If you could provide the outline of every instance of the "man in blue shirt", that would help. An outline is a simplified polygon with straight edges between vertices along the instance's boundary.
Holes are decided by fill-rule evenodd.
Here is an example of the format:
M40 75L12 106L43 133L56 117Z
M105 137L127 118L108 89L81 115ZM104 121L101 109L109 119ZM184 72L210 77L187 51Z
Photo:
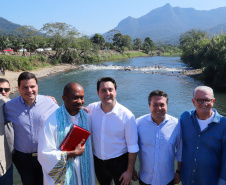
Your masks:
M23 185L43 185L43 178L42 169L37 159L37 149L38 145L39 133L42 128L44 123L49 116L59 107L51 98L44 96L38 94L38 88L37 79L34 74L27 72L22 72L18 78L18 89L20 93L20 96L9 101L5 104L4 111L5 119L13 123L14 131L14 144L15 152L13 155L13 161L21 177Z
M181 180L183 185L226 185L226 120L224 116L219 115L217 111L212 108L214 104L215 100L214 96L213 91L210 87L204 86L199 86L194 89L192 101L196 109L191 111L187 111L182 114L180 120L182 132L183 147L182 154L182 161Z
M180 181L181 154L182 150L181 145L181 135L180 124L178 123L178 119L174 117L167 114L168 95L163 91L159 90L155 90L150 93L148 99L149 107L151 113L140 117L136 119L137 125L139 150L138 155L140 163L139 176L139 181L140 185L174 185L174 183L178 184ZM175 174L174 166L175 156L178 162L177 169Z

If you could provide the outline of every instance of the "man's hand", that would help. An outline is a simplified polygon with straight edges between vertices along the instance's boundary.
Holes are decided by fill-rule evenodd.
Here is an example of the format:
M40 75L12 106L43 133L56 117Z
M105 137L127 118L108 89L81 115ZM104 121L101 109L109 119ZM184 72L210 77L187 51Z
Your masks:
M179 184L180 182L180 174L176 172L175 174L174 181L175 184Z
M57 104L58 104L55 98L51 96L45 95L50 98Z
M85 112L89 114L90 113L88 109L86 107L82 107L82 108Z
M119 181L123 181L121 183L121 185L131 185L132 173L127 171L125 171L121 176L119 180Z
M137 171L134 169L132 173L132 179L133 181L137 181L139 179L138 176Z
M85 140L83 139L76 147L75 149L71 151L67 151L67 159L73 157L80 156L84 153L85 149L85 144L84 146Z

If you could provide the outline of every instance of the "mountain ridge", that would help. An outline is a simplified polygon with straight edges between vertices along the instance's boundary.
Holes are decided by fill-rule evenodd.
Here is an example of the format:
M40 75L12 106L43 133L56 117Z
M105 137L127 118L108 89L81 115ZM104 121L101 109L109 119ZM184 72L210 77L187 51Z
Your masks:
M163 42L165 38L176 37L177 38L175 42L179 42L179 35L191 29L199 29L203 31L215 30L217 33L221 32L217 26L222 24L226 24L226 7L221 7L216 9L208 10L196 10L193 8L187 8L173 7L168 3L161 7L157 8L142 16L138 18L134 18L130 16L120 21L116 27L111 30L116 30L120 31L124 35L131 35L132 39L149 37L155 42ZM107 38L108 31L102 35ZM226 32L226 28L224 26L222 31Z

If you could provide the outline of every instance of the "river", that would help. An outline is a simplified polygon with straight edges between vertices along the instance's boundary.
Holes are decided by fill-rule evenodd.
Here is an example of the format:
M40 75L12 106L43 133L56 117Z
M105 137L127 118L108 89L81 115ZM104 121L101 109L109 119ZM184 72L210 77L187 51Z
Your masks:
M141 58L136 58L111 62L102 62L101 64L83 65L82 69L73 70L43 78L38 80L39 86L39 94L49 95L54 96L60 105L62 105L62 93L65 85L70 82L76 82L82 85L85 91L85 105L99 100L96 91L96 83L98 78L106 76L112 77L116 80L117 86L117 101L131 110L136 117L146 114L150 112L148 105L148 96L151 91L158 89L164 90L169 95L168 111L167 113L178 118L185 110L189 110L194 108L191 100L192 98L192 93L194 88L199 85L204 85L200 81L188 76L181 75L181 72L189 67L181 61L179 57L139 57ZM226 93L215 92L216 101L214 106L220 114L226 116ZM21 184L16 170L14 170L14 184ZM11 98L18 96L20 94L16 93L11 96Z

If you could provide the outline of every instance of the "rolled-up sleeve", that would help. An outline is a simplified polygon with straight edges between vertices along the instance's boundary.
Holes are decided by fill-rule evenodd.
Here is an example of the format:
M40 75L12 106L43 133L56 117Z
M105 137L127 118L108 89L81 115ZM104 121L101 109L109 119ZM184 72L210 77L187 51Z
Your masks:
M129 154L130 153L137 153L139 151L138 140L137 126L136 123L135 118L136 117L132 116L126 121L125 126L125 133L126 141Z

